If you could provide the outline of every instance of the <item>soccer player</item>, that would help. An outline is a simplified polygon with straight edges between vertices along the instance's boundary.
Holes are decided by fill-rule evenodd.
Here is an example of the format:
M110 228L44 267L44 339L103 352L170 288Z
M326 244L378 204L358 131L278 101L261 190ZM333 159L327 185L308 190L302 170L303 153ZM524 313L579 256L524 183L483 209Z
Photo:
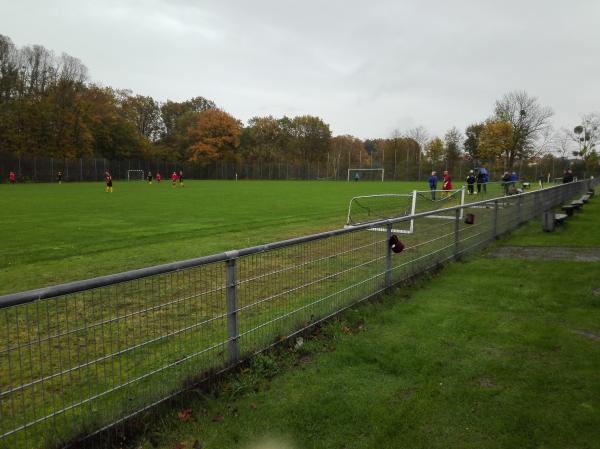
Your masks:
M61 184L62 182L62 178L63 176L62 171L58 171L57 176L58 183Z
M175 188L176 188L177 178L177 173L174 171L171 176L172 183L172 187Z
M431 174L430 178L428 179L429 187L431 191L431 197L432 201L435 201L436 197L436 193L437 185L438 180L436 175L436 171L432 171Z
M10 171L9 174L9 184L13 185L14 183L15 185L16 176L14 172Z
M152 171L148 171L147 180L148 178L148 182L151 186L152 182L153 176L151 172Z
M450 189L451 191L452 189L452 183L451 178L448 172L449 171L444 171L443 182L443 196L444 198L448 197Z
M113 189L112 177L108 171L106 171L105 174L105 180L106 186L105 191L108 193L112 193Z
M159 172L157 172L155 177L158 184L159 182L160 184L161 178L161 176Z
M183 172L184 171L180 170L179 175L179 183L181 187L184 187L184 183Z

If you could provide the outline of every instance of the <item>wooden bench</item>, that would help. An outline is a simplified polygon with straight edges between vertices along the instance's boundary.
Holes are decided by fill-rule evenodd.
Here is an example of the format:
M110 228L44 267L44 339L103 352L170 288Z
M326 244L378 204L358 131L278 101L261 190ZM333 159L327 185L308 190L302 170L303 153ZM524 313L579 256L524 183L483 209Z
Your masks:
M564 205L560 208L564 211L565 211L568 216L572 216L574 212L575 208L575 206L571 205Z
M556 213L553 211L547 211L543 213L542 222L542 228L544 232L552 232L557 224L562 224L568 218L567 214Z
M571 202L571 204L576 210L580 210L583 206L584 205L583 201L579 200L575 200Z
M562 224L568 217L568 215L566 214L562 214L558 213L554 215L555 222L558 224Z

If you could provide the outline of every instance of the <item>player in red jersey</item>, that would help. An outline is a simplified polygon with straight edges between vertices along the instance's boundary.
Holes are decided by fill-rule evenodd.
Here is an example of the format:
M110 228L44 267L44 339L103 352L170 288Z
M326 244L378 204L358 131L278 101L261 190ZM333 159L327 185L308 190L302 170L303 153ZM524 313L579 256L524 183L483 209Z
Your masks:
M171 176L172 183L172 187L175 188L176 188L177 178L177 173L175 172L173 172Z
M108 193L112 193L113 190L112 177L108 171L106 171L105 174L105 180L106 186L105 191Z
M14 172L10 171L9 174L9 182L10 184L14 184L15 182L16 176Z
M160 183L161 179L161 176L159 172L157 172L155 178L157 183Z

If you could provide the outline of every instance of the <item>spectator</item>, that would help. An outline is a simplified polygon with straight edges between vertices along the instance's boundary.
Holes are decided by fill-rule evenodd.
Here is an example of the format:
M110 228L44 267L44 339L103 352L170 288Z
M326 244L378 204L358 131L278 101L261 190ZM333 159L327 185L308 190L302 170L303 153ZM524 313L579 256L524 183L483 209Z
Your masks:
M431 197L432 201L436 201L436 196L437 182L438 180L436 175L436 171L432 171L431 174L430 178L428 180L429 186L431 193Z
M504 173L501 179L502 181L502 185L504 192L504 194L505 196L509 194L509 191L511 176L508 172L504 172Z
M468 194L472 195L474 192L474 186L476 179L473 170L470 170L469 174L466 179L468 187Z
M486 170L481 168L478 170L477 177L477 194L480 194L483 186L485 193L486 181L486 176L483 170Z
M563 183L568 183L573 182L574 178L571 170L566 170L564 173L563 179Z
M451 191L452 189L452 183L451 178L448 171L444 171L443 182L443 198L444 198L448 197L450 189Z

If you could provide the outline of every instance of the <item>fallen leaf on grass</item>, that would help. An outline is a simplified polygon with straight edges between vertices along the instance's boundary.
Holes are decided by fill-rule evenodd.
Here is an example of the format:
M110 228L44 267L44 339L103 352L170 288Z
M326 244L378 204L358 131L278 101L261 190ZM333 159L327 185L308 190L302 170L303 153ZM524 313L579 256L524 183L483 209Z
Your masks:
M256 410L257 408L256 404L255 403L251 403L253 404L250 404L250 408L253 410Z
M225 418L221 415L215 415L212 419L213 422L222 422L224 419Z
M192 417L192 409L186 409L182 410L177 413L178 417L181 422L188 422Z
M186 443L182 442L178 443L174 448L175 449L183 449L187 447Z
M343 326L341 330L346 334L352 336L353 334L352 330L346 326Z

